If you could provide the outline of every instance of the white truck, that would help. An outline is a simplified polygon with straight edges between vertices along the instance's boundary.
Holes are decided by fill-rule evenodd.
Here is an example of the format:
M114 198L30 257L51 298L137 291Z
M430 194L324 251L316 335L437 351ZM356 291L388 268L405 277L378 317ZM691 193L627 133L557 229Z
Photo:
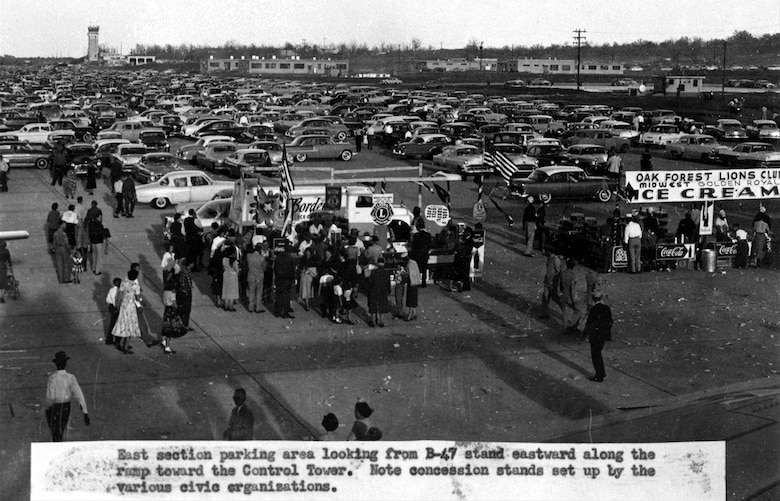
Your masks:
M323 185L300 185L293 190L290 197L292 227L310 221L313 216L317 215L326 223L330 220L346 226L350 229L355 228L362 234L366 232L373 234L378 226L387 226L392 230L394 247L400 252L404 251L411 233L412 214L405 206L393 203L393 195L374 193L369 187L361 185L327 187ZM278 182L272 185L254 178L244 178L236 181L229 218L232 226L244 232L248 226L265 225L280 228L285 224L285 208L281 205L279 186Z

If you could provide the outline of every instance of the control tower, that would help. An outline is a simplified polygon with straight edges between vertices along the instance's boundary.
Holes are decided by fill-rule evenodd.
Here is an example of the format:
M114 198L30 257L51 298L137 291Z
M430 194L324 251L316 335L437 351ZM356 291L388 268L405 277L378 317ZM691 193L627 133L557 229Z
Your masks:
M88 48L87 61L90 63L97 63L99 59L99 47L98 38L99 26L88 26Z

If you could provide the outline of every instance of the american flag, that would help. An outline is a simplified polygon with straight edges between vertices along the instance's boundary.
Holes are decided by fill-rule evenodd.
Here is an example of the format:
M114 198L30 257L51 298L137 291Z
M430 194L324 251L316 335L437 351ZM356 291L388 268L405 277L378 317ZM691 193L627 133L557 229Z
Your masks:
M282 205L286 205L291 193L295 188L295 187L289 168L289 164L286 150L286 146L283 145L282 162L280 169L280 189Z
M492 143L486 143L483 155L483 164L492 168L499 173L508 185L510 181L512 174L519 171L518 167L503 153L496 150Z

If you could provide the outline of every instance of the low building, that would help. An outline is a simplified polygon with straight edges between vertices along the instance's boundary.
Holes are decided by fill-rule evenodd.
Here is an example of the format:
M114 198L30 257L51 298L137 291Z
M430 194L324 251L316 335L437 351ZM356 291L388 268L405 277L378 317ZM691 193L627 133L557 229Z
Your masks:
M201 69L202 73L225 72L235 72L243 74L260 74L264 75L273 74L320 74L332 76L347 76L349 72L349 61L345 60L317 59L301 59L297 57L289 59L282 59L273 57L269 59L253 57L248 59L243 57L239 59L233 58L223 59L211 58L201 63Z
M577 60L549 59L511 59L507 60L498 61L497 68L499 72L514 72L534 74L542 74L577 75ZM622 63L609 62L611 63L582 61L579 69L581 75L622 75L626 69Z
M448 59L422 60L397 60L393 62L393 74L412 73L426 71L453 72L474 71L496 71L498 62L497 58L478 58L474 59L456 58Z
M654 89L654 93L669 94L701 94L705 77L701 76L653 76Z
M127 55L126 60L127 64L133 66L149 64L155 63L156 59L156 56L138 55Z

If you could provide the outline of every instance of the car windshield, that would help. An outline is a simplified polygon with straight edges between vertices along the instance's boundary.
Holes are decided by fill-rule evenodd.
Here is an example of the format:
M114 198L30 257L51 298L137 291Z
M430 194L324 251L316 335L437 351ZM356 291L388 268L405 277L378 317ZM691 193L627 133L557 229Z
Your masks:
M763 129L775 129L779 127L775 124L767 123L760 123L762 124L758 124L758 128Z
M479 150L475 148L462 148L457 150L456 154L460 156L473 155L477 155L479 152Z
M265 163L265 155L262 153L250 153L244 155L244 162L252 165Z
M161 132L157 133L145 133L142 135L142 139L146 141L164 141L165 139L165 134Z
M519 154L522 153L522 149L518 146L512 145L503 145L499 146L496 146L496 150L505 153L515 153Z
M89 147L80 147L78 148L73 148L69 149L69 153L74 156L94 155L95 152L93 148Z
M580 154L590 155L603 154L607 151L603 148L592 147L590 148L583 148L580 152Z
M142 148L138 147L140 148L124 148L121 150L121 154L124 155L142 155L147 152L147 148Z
M146 164L159 166L169 164L173 164L176 158L165 156L146 156L143 161Z
M539 146L540 153L543 154L555 154L560 153L563 151L562 147L555 145L541 145L543 146Z

